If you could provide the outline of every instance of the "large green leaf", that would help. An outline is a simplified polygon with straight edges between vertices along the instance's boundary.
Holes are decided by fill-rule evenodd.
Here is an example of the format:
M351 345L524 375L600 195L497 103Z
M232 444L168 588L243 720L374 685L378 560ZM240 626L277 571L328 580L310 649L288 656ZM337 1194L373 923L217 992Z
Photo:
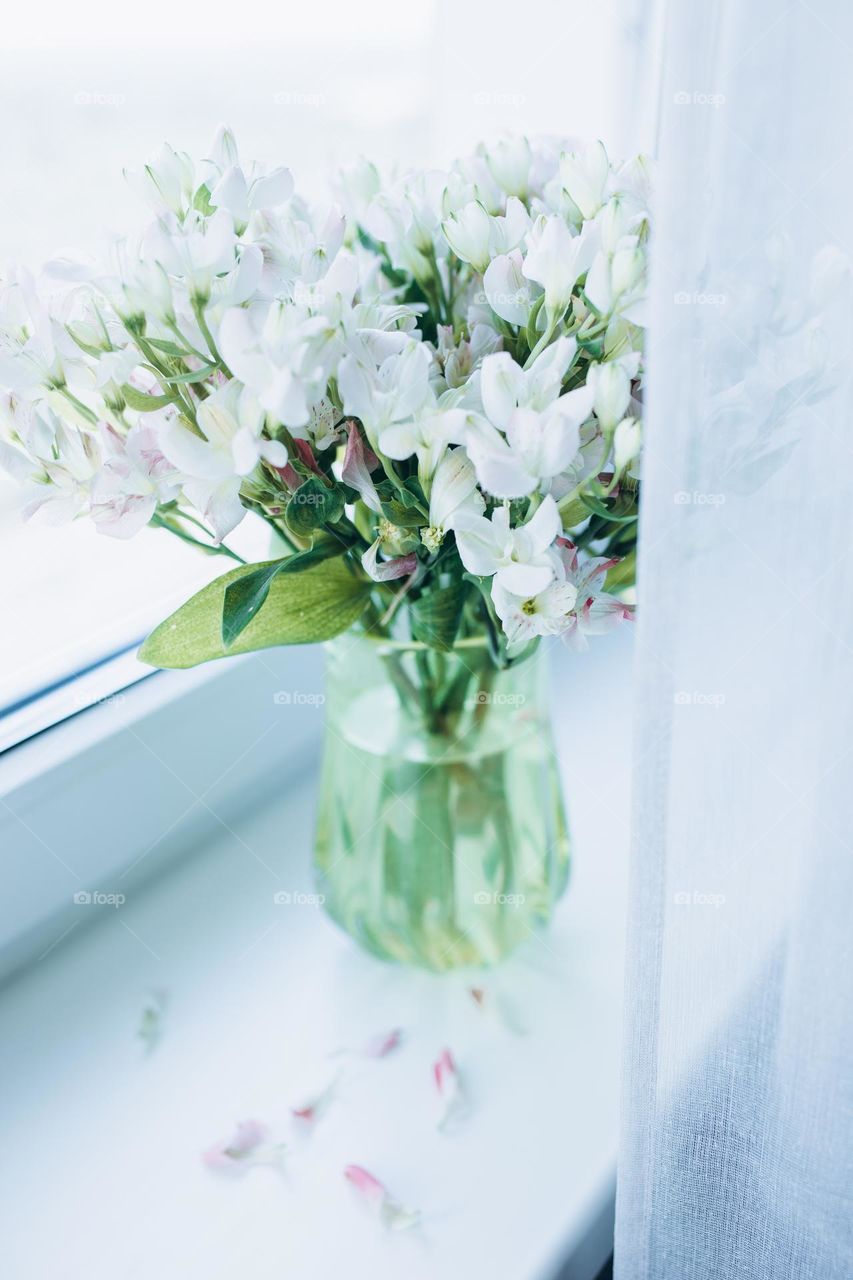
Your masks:
M237 638L249 624L267 599L272 582L278 574L302 573L325 560L343 554L347 548L343 543L328 541L289 557L248 567L254 571L241 574L227 585L224 594L221 630L224 645L229 649Z
M127 405L133 410L143 412L154 411L174 402L174 396L170 394L160 395L143 393L128 384L122 384L121 391Z
M257 574L265 565L240 566L205 587L155 629L142 645L139 654L141 660L155 667L184 668L227 656L279 645L309 643L329 639L350 627L358 618L366 605L372 584L358 575L341 558L326 561L300 573L278 573L271 582L264 606L228 648L222 640L222 620L225 592L230 585L242 576Z

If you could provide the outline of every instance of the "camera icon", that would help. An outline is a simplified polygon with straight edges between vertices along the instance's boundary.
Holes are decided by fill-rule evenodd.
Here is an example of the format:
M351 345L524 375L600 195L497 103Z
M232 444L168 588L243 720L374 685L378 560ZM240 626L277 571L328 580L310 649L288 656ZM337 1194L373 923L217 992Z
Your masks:
M692 701L690 692L684 691L677 691L674 696L674 701L675 705L689 705Z
M478 705L487 705L491 700L491 696L489 692L484 690L479 690L476 694L475 700Z
M91 892L82 890L77 892L73 896L73 903L76 905L90 905L93 900Z
M674 495L674 501L676 505L688 505L691 501L691 494L686 491L677 491Z
M685 105L691 102L691 94L685 91L679 91L674 94L673 102L677 105Z
M685 291L679 291L674 294L674 303L677 305L689 305L691 301L691 296L689 292Z
M674 903L677 905L689 905L691 901L691 896L689 892L680 891L674 894Z
M486 891L481 891L474 894L474 902L478 905L487 905L491 903L492 899L492 895Z
M290 705L292 701L292 696L290 691L277 691L273 696L273 702L277 705Z
M274 904L279 905L290 905L292 901L292 894L288 891L279 891L274 894L273 899Z

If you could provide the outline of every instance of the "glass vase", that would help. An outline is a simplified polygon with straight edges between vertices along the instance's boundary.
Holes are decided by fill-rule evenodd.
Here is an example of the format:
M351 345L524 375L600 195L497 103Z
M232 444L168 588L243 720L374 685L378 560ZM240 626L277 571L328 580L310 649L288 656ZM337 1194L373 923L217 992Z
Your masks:
M569 844L546 700L546 671L539 653L502 671L493 665L484 639L464 640L447 654L409 641L389 641L350 632L327 644L326 736L316 840L316 867L327 911L361 946L381 958L438 971L494 964L549 919L568 878Z

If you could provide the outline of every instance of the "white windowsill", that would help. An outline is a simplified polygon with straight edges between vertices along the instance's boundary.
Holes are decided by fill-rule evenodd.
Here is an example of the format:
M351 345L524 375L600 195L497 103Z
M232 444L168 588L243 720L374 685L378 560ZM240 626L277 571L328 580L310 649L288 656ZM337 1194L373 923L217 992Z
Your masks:
M27 1275L85 1274L89 1280L189 1280L197 1276L308 1280L344 1273L356 1280L470 1280L550 1280L569 1258L571 1280L592 1280L606 1256L615 1162L628 815L630 640L620 635L603 639L585 656L560 658L554 712L574 843L572 881L552 932L529 942L508 964L478 980L490 1001L503 997L526 1032L520 1036L481 1011L466 992L471 979L438 978L383 965L357 951L315 907L274 905L276 890L309 891L319 715L286 732L287 788L276 795L267 783L241 811L235 790L207 796L223 819L187 831L178 823L169 868L145 886L131 878L122 908L79 907L80 923L0 993L0 1030L6 1049L7 1252L27 1260ZM165 758L168 766L133 811L134 822L163 801L159 789L191 741L205 754L203 708L255 706L270 719L269 689L285 688L276 653L270 671L236 663L224 677L205 676L169 707L183 705L192 730L175 744L176 721L158 731L156 710L117 730L112 745L135 734ZM250 1169L242 1180L219 1179L201 1165L199 1153L247 1117L266 1121L291 1149L283 1174ZM327 1054L398 1025L408 1036L398 1055L354 1067L311 1138L294 1135L288 1112L328 1082L337 1064ZM345 1163L363 1164L425 1215L420 1232L393 1237L360 1211L340 1174ZM451 1137L435 1132L431 1064L445 1046L454 1051L474 1106L467 1124ZM147 1058L133 1039L144 999L152 987L170 991L161 1045ZM202 791L216 764L188 760L180 767L193 791ZM303 677L286 654L291 679L316 680L316 651L304 651ZM121 888L119 859L113 872L83 887L108 892ZM22 774L7 793L18 805L36 779ZM104 740L89 749L95 776L105 767Z

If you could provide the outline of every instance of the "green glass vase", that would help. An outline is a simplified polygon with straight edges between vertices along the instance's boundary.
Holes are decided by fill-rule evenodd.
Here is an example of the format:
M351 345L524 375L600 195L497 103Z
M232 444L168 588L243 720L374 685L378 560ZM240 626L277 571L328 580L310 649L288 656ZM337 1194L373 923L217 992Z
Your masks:
M438 971L494 964L549 919L568 878L569 844L546 700L546 672L539 652L501 672L493 665L484 640L466 640L448 654L407 641L387 641L348 632L327 645L326 735L316 839L316 868L327 911L361 946L381 958Z

